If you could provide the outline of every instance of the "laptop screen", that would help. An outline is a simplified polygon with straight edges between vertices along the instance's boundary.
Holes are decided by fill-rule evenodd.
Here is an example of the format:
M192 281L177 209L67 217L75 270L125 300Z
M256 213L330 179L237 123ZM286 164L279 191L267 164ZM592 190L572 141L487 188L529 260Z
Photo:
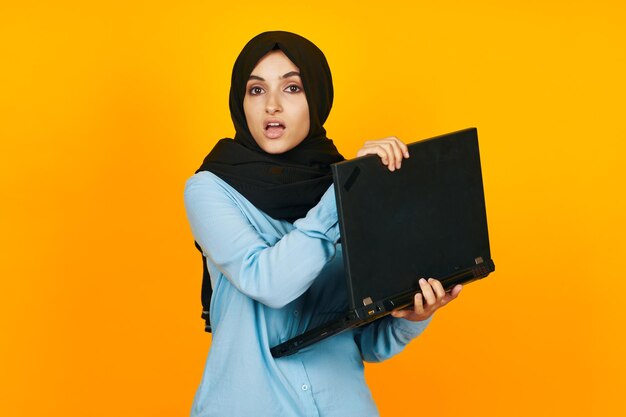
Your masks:
M471 128L408 145L410 157L402 162L402 169L391 172L381 163L379 157L371 155L335 164L333 170L350 299L352 309L368 303L384 300L398 294L419 289L417 280L421 277L441 279L476 265L477 258L490 259L489 242L476 128Z

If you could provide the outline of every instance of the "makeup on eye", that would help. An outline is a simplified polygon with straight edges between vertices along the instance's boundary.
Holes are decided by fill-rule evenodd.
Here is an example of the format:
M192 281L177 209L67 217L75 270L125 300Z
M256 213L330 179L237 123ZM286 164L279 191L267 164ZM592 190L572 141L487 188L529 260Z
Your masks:
M290 94L295 94L303 92L303 89L301 85L297 84L290 84L284 88L283 91ZM264 88L263 88L259 86L256 85L249 87L247 91L250 95L255 96L259 95L265 92Z
M258 95L262 93L263 91L263 89L257 86L254 86L248 89L249 94L255 96L253 95Z
M293 94L298 93L303 91L302 87L296 84L292 84L288 86L285 89L286 92L291 93ZM295 91L293 90L291 89L295 89Z
M292 83L285 87L283 91L293 94L298 93L303 91L301 84L297 83ZM264 89L260 86L256 85L248 86L247 92L251 95L255 96L263 93ZM296 77L300 78L300 73L297 71L290 71L279 77L280 80L284 80ZM259 75L251 74L249 77L248 82L254 81L258 81L264 84L267 83L265 79Z

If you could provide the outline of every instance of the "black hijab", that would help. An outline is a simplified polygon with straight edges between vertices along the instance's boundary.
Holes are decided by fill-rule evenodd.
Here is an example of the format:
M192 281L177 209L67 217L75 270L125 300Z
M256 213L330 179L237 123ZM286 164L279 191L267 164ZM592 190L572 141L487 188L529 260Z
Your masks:
M306 215L307 211L319 202L320 198L333 181L329 165L344 159L327 135L323 125L331 110L333 99L332 79L329 66L322 51L310 41L293 33L281 31L261 33L249 41L238 56L233 68L229 101L231 115L236 133L234 139L228 138L221 139L206 157L197 172L210 171L220 177L245 197L256 207L275 219L283 219L291 222ZM243 101L249 76L260 59L273 50L280 50L298 67L309 109L310 129L305 139L293 149L281 154L268 154L260 148L250 133L243 108ZM203 258L204 273L202 290L203 314L207 324L206 330L211 331L208 316L211 293L210 281L205 259Z

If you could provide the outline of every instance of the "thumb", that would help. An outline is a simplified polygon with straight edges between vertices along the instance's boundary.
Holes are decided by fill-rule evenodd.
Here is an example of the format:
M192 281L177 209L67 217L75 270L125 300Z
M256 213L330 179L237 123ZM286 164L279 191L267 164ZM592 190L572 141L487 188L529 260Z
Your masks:
M408 313L409 315L409 311L405 310L395 310L391 312L391 315L396 318L404 318Z

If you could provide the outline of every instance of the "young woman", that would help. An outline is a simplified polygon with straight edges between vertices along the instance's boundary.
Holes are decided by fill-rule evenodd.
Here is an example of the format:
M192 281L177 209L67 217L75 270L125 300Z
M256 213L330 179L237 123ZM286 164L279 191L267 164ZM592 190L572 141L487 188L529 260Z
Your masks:
M222 139L207 156L198 172L187 181L185 195L187 213L193 234L205 256L213 290L210 313L213 338L202 381L194 399L192 416L338 416L377 416L377 410L364 380L363 361L381 361L395 355L424 330L433 312L459 295L460 285L447 295L437 280L419 280L423 294L416 295L414 309L399 311L363 327L328 338L291 356L274 359L269 349L345 311L347 301L339 232L330 165L343 159L322 127L332 107L333 89L330 70L323 54L314 44L298 35L286 32L267 32L254 37L244 48L234 64L230 94L230 110L236 132L234 139ZM400 169L403 158L408 158L407 147L394 136L384 139L366 142L357 155L376 154L391 171Z

